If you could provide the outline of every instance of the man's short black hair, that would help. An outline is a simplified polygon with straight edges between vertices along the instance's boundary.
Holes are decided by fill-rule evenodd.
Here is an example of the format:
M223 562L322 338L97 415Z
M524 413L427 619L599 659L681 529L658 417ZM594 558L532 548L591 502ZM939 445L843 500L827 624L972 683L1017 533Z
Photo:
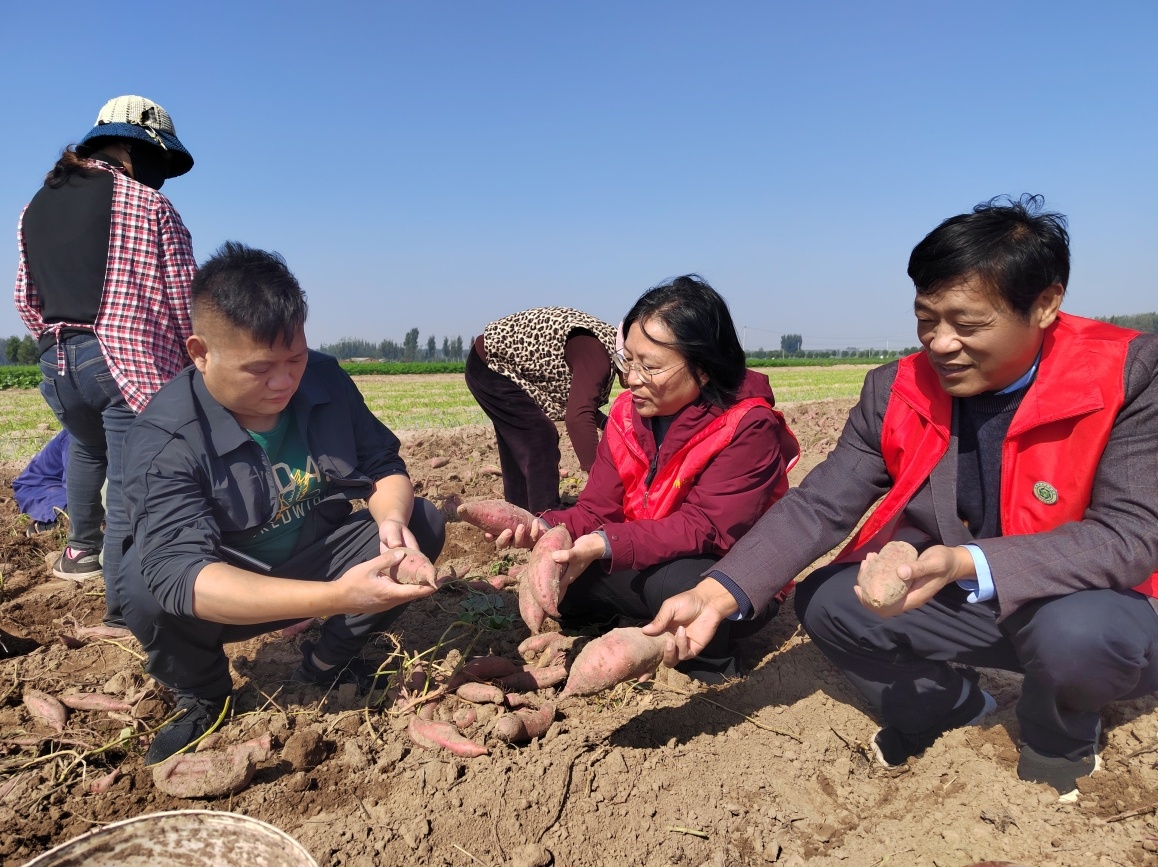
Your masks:
M194 318L204 315L219 315L232 325L250 334L255 340L272 346L279 336L288 348L307 319L308 307L304 292L280 254L256 249L234 241L228 241L200 266L192 282L191 291Z
M971 212L946 219L912 250L907 271L919 295L934 295L949 285L970 278L978 278L993 295L1022 317L1026 317L1038 296L1051 285L1060 284L1064 290L1068 282L1070 266L1069 237L1065 215L1043 210L1043 196L1026 194L1017 199L998 197L977 205Z

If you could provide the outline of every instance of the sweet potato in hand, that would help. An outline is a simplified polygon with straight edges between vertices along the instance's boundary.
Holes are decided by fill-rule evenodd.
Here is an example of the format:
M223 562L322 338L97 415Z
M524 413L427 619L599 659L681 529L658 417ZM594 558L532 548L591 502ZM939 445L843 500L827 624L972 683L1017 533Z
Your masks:
M519 525L531 526L535 520L535 515L500 498L464 503L457 507L457 514L460 519L486 532L497 536L506 530L514 532Z
M572 663L569 676L561 697L592 695L626 680L633 679L653 673L662 661L669 637L666 633L656 636L645 635L639 627L615 629L588 643Z
M533 634L538 634L547 616L535 597L531 587L531 583L525 575L520 581L518 598L520 615L524 622Z
M560 582L566 570L566 565L556 563L552 556L555 552L569 549L573 546L570 534L565 526L558 525L545 532L536 543L520 581L529 583L532 596L544 612L556 618L560 616L558 604L561 597Z
M915 547L905 541L891 541L885 545L877 555L866 560L858 572L857 580L862 602L872 609L880 609L890 607L900 601L908 591L908 585L897 573L898 567L915 562L918 556Z

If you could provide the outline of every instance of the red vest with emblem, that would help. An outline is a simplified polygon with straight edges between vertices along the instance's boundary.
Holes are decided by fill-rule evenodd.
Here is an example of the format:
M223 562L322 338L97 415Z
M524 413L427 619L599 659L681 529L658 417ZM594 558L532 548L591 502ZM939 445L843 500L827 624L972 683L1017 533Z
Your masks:
M1124 369L1129 343L1139 332L1061 313L1056 323L1047 330L1036 379L1015 413L1002 448L1000 515L1003 536L1046 532L1068 522L1081 520L1090 502L1095 474L1124 398ZM839 560L859 559L857 550L877 536L890 537L903 510L949 448L953 398L943 390L924 353L901 358L883 421L880 449L894 485L858 533L842 551ZM1133 589L1150 596L1158 596L1157 572Z
M627 521L663 518L675 511L689 494L700 474L710 461L731 443L740 422L747 413L758 407L765 408L780 419L783 432L788 430L781 413L772 409L764 398L747 398L739 401L698 431L671 456L657 471L650 486L645 485L651 462L636 438L630 392L625 391L614 402L609 415L605 435L610 452L624 487L624 514ZM765 508L785 494L788 486L787 477L784 473L773 491Z

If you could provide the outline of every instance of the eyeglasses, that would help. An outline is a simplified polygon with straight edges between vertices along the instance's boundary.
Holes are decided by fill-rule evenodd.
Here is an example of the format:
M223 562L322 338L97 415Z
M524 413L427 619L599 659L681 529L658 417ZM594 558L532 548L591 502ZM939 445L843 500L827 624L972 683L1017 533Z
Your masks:
M664 369L652 369L633 361L628 362L621 351L614 354L614 362L617 369L626 377L633 370L644 384L650 383L656 376L684 365L686 361L681 361Z

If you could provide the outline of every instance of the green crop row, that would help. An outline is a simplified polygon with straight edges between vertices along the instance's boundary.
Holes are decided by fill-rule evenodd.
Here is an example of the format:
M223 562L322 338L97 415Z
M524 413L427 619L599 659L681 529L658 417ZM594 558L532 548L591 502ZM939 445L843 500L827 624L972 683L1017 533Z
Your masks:
M0 369L0 390L11 389L24 389L37 388L41 379L39 367L35 365L2 365Z
M389 375L428 374L464 374L466 362L342 362L343 368L352 376Z

